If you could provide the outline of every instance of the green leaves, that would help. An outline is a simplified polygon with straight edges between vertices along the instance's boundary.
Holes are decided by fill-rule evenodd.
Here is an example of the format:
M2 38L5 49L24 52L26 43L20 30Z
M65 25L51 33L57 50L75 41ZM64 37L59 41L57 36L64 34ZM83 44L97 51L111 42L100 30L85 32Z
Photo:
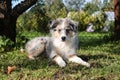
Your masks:
M14 42L13 42L9 39L4 36L0 36L0 52L7 51L5 50L10 50L14 44Z

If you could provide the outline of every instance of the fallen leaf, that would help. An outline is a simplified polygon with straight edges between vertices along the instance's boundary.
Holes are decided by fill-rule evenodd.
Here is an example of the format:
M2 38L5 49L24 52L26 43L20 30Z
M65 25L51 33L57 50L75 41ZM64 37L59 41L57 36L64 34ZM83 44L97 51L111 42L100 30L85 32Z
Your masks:
M17 67L15 66L8 66L7 70L8 68L7 73L8 74L9 74L13 71L16 70Z

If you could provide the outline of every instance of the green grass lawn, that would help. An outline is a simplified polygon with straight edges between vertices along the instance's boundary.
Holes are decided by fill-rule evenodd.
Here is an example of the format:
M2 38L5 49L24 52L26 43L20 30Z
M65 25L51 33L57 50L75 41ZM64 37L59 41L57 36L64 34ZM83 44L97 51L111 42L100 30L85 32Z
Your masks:
M109 34L105 33L92 33L80 32L79 35L80 44L79 45L78 55L84 60L89 62L91 64L91 68L87 68L83 66L77 64L69 63L65 68L61 68L57 65L52 62L46 58L39 57L35 60L34 61L28 60L29 59L25 56L24 52L20 52L20 49L18 48L8 52L1 52L0 59L0 80L120 80L120 42L110 42L104 39L106 34L107 35ZM10 66L14 66L14 65L18 68L10 74L7 74L7 67ZM27 35L28 38L34 38L32 37L39 36L39 34L37 33L31 37L30 33L28 37L28 33L26 33L22 35ZM31 34L35 34L33 33L31 33Z

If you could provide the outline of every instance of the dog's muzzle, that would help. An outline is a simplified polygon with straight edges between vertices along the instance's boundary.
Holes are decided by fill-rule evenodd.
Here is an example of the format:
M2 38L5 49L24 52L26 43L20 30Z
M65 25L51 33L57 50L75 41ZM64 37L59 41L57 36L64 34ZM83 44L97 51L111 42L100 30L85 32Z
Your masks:
M60 38L63 40L61 41L65 41L66 39L66 37L64 36Z

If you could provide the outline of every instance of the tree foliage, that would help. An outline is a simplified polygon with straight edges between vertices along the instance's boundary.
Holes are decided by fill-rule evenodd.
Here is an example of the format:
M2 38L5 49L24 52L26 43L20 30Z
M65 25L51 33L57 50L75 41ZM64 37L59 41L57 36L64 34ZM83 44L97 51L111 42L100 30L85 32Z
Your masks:
M104 0L103 4L101 9L105 11L114 11L114 5L113 0Z
M81 10L82 6L83 7L85 0L63 0L63 2L64 2L66 6L69 11L73 10L77 10L77 11Z
M99 10L99 8L97 4L91 3L87 3L83 9L85 11L89 13L90 14L94 13L94 12Z
M52 20L57 18L62 17L62 18L67 16L66 6L65 8L64 4L60 1L62 0L52 0L52 2L47 1L49 0L44 0L43 2L39 2L34 6L27 12L25 13L21 16L19 18L17 21L17 27L18 31L20 29L25 30L29 30L27 31L32 30L43 32L47 32L49 31L48 24L49 20Z

